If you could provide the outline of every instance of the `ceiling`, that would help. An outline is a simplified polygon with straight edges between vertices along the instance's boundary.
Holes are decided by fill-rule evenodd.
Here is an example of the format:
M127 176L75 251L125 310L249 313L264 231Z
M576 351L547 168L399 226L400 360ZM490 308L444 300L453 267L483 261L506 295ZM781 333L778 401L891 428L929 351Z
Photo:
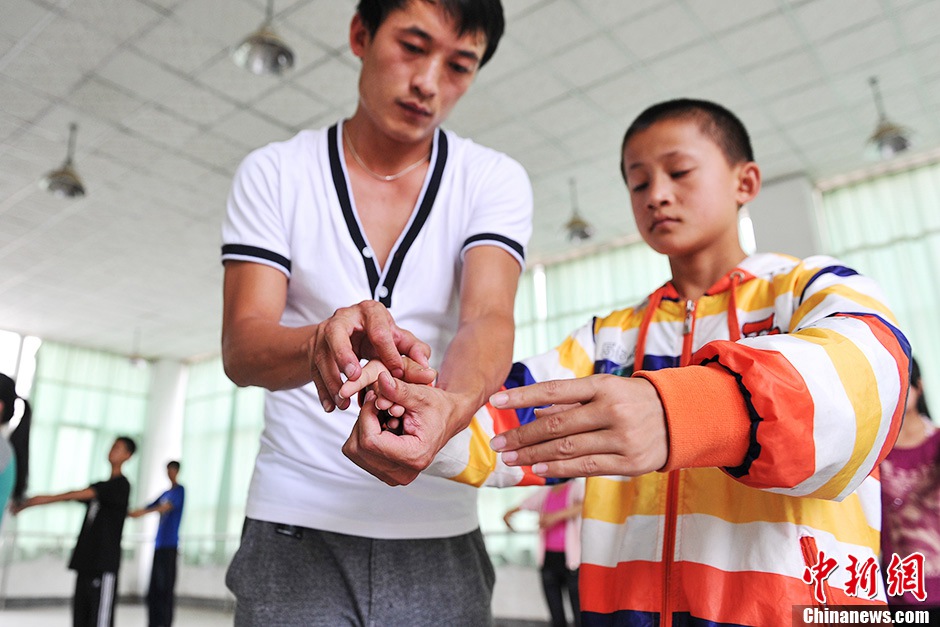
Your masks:
M220 225L233 169L250 149L331 122L354 111L358 62L348 50L347 35L355 0L275 0L275 30L295 49L296 67L282 78L258 77L234 66L230 50L264 20L264 0L1 0L0 35L0 328L124 354L137 351L150 358L191 359L218 353L221 304ZM633 231L627 196L617 170L620 138L628 122L646 106L669 97L690 96L718 100L739 114L750 129L766 180L801 172L817 180L864 167L863 145L877 118L867 78L878 75L889 118L915 130L916 151L940 148L940 1L929 0L504 0L509 24L496 55L455 110L447 127L516 157L529 171L535 194L535 228L529 251L530 261L553 259L573 251L561 228L571 214L570 178L575 177L581 214L595 225L594 246L630 237ZM64 161L70 121L79 125L74 164L89 191L83 199L62 200L40 190L36 181Z

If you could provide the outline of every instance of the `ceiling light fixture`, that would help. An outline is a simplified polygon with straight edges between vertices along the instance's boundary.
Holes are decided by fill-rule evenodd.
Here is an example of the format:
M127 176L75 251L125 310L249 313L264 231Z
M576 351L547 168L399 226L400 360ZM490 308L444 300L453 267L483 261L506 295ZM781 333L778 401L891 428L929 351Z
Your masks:
M71 122L68 150L66 159L61 167L48 173L39 181L40 187L61 198L71 198L84 196L85 192L84 186L72 165L77 129L77 124Z
M568 240L577 242L584 241L592 237L593 231L593 227L586 221L580 215L577 204L576 183L574 178L570 178L570 182L572 209L572 216L565 225Z
M278 75L291 68L294 62L294 53L274 31L271 25L273 17L273 0L268 0L265 20L257 31L246 37L234 51L232 55L233 60L237 65L258 75L273 74Z
M910 135L910 130L894 123L889 120L885 112L882 97L878 85L878 79L874 76L869 79L878 115L878 122L875 130L869 138L868 143L876 155L882 159L889 159L909 149L911 144Z

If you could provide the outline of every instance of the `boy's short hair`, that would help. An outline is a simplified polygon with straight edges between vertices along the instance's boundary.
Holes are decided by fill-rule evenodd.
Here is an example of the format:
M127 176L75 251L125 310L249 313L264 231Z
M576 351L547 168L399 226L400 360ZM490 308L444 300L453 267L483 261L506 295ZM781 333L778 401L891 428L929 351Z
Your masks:
M486 38L486 47L480 62L480 68L492 57L505 28L505 23L501 0L423 0L429 3L439 5L447 15L455 20L459 36L471 33L483 33ZM419 0L360 0L357 7L357 12L370 35L374 36L389 14L404 7L407 3Z
M130 455L133 455L136 451L137 446L135 442L131 437L127 436L118 436L115 441L119 441L123 442Z
M169 468L173 468L174 470L179 471L180 469L180 462L175 460L168 462L167 466L168 470Z
M661 102L646 109L637 117L626 131L621 148L621 174L625 177L623 157L627 144L634 135L663 120L678 119L686 119L698 122L702 132L714 141L721 150L730 165L736 165L743 162L754 161L754 155L748 132L741 120L725 107L709 101L683 98Z

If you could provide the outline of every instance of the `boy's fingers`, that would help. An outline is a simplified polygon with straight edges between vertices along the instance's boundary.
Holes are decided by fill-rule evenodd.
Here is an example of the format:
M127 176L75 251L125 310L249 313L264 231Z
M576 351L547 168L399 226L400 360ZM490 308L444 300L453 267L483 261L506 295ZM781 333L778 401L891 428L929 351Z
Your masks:
M378 380L378 377L381 372L388 372L387 368L378 360L370 360L366 365L362 367L361 372L358 378L354 380L348 380L341 386L339 394L345 398L350 398L362 390L370 386Z
M593 385L587 377L580 379L554 380L503 390L492 395L489 400L494 407L501 408L512 408L535 407L554 405L576 404L591 400L594 392Z

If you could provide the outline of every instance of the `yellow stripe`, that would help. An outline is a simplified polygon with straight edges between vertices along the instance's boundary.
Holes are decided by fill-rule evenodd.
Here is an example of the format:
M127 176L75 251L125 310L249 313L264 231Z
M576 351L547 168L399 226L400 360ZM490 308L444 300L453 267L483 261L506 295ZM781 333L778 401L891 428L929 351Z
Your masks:
M665 478L669 475L661 473L650 473L643 476L618 480L601 477L589 477L586 482L583 517L614 524L623 524L628 515L664 515L665 509L664 496L666 492Z
M482 485L496 466L497 453L490 448L489 441L491 436L486 434L476 419L470 423L471 437L469 444L469 460L465 469L460 474L450 479L478 487Z
M874 446L878 435L882 411L878 388L877 379L866 356L849 338L830 330L814 328L802 330L792 335L805 341L817 344L825 350L837 373L848 398L852 405L856 424L856 435L851 458L847 464L824 485L808 496L819 498L832 498L838 495L852 478Z
M845 285L835 285L827 288L815 294L802 303L791 320L791 329L797 328L803 318L830 295L837 295L860 304L863 310L869 310L878 312L893 324L898 325L892 312L882 303L877 299L861 293ZM845 310L844 304L840 309Z
M587 376L593 374L593 361L591 357L583 347L574 338L569 337L557 348L559 365L570 370L575 378Z
M841 542L870 547L877 553L881 537L878 530L868 525L859 495L855 492L841 502L815 498L789 496L748 487L716 468L683 470L683 479L681 485L680 514L704 514L713 516L734 524L757 522L784 523L807 526L830 533Z

